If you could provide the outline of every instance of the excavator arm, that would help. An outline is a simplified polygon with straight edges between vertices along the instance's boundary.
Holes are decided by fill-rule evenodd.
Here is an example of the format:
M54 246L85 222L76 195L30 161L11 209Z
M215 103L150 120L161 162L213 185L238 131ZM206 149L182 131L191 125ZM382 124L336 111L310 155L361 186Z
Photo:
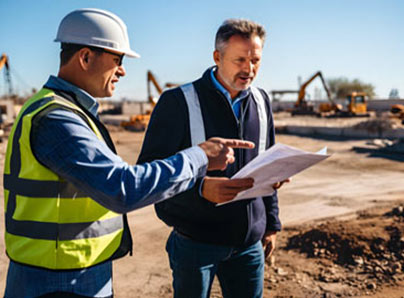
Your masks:
M329 101L333 102L331 98L331 93L327 85L321 72L322 71L318 71L305 82L302 84L299 90L298 99L295 105L296 106L302 106L305 101L306 87L318 76L319 76L322 82L324 88L327 94L327 97Z
M298 98L292 111L292 115L318 115L319 113L333 111L337 111L341 110L341 106L335 103L332 98L331 93L320 70L318 71L302 84L298 92ZM319 105L320 112L315 112L313 106L308 103L305 99L307 85L308 86L316 77L320 77L323 86L326 92L328 100L331 102L329 103L323 103Z
M164 89L162 88L156 79L153 73L149 70L148 72L147 70L147 86L148 100L152 105L154 107L158 101L153 97L151 89L151 84L153 84L153 85L157 91L159 96L162 94ZM170 88L179 86L179 84L173 83L166 83L164 86L164 88Z
M155 106L157 102L152 95L151 86L151 84L153 84L158 93L158 95L161 95L163 91L162 87L160 86L155 77L151 71L147 71L147 85L148 101L152 104L153 108Z
M6 81L8 85L9 90L8 90L10 95L14 94L13 93L13 90L11 82L11 77L10 73L9 60L7 55L3 53L0 58L0 71L4 66L5 68L5 73Z
M145 112L147 113L132 115L129 121L122 121L121 126L131 130L140 131L144 131L148 125L152 111L150 110ZM152 106L152 110L157 103L158 98L153 97L152 92L152 85L154 86L159 96L163 93L163 89L158 82L154 75L151 71L147 71L147 97L149 102ZM166 83L163 88L170 88L174 87L179 86L179 84L171 83Z
M8 62L8 58L6 54L3 53L1 57L0 58L0 71L5 65L8 70L9 67Z

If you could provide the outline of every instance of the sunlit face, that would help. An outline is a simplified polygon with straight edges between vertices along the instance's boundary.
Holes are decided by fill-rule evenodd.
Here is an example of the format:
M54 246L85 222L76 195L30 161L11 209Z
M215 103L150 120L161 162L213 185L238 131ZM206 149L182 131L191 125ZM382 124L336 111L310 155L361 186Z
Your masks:
M257 35L249 39L244 38L238 35L234 35L229 39L225 48L220 52L217 50L214 51L214 59L217 66L217 71L216 76L219 81L229 92L232 98L236 97L239 92L248 88L257 74L260 66L263 45L261 40Z
M118 79L126 74L125 68L121 65L121 58L118 54L107 52L102 52L94 55L89 66L88 73L90 76L88 91L92 96L101 98L104 97L110 97L113 95L115 88L115 84L120 80Z

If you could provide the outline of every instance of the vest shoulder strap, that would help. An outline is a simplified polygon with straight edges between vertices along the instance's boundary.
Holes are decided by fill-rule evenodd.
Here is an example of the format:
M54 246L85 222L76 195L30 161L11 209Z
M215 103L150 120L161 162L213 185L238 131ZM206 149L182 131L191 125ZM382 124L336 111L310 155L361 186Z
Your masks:
M206 136L204 127L204 123L201 110L199 99L193 83L188 83L180 87L184 95L187 104L189 115L189 119L191 139L192 146L196 145L206 140ZM267 115L265 104L265 101L259 89L253 86L250 86L255 101L257 105L257 110L259 121L259 137L258 152L261 153L265 151L266 149L268 126Z
M263 97L262 94L259 89L253 86L250 87L250 88L253 94L253 97L257 104L257 109L259 120L260 125L259 130L259 141L258 150L259 154L265 151L266 150L267 134L268 127L267 114L265 106L265 102Z
M190 132L191 136L191 141L192 147L205 141L206 139L204 124L199 99L196 91L192 83L188 83L180 87L184 95L187 104L189 115Z

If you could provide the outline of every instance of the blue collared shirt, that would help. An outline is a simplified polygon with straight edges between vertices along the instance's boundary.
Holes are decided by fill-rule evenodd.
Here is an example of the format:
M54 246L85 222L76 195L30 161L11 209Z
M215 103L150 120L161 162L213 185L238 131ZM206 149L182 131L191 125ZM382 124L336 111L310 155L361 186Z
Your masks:
M97 138L80 116L69 111L56 109L52 111L33 125L32 149L39 161L67 180L89 193L93 193L92 198L103 206L116 212L123 213L158 202L173 196L192 187L197 179L206 173L207 163L207 158L202 149L197 146L184 150L169 158L141 165L131 166L110 150L105 143ZM59 291L70 292L89 297L106 297L112 295L112 261L81 270L54 271L22 265L10 261L8 272L5 297L36 297L47 293ZM74 93L80 104L96 117L98 104L91 95L71 84L57 77L51 76L45 86L46 87Z
M237 98L232 99L229 92L225 89L223 85L219 82L215 76L215 72L217 69L217 67L213 67L211 71L211 78L213 83L218 90L225 96L232 108L236 119L239 119L240 115L240 109L242 101L249 95L250 89L250 88L240 91L240 93L235 97Z

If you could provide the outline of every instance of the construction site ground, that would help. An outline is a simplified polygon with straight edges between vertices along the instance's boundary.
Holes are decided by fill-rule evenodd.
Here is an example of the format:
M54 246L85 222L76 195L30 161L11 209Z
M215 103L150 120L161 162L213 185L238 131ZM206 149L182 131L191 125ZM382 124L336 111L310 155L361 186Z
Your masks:
M404 205L404 154L376 154L352 149L365 146L368 140L298 136L277 134L277 142L312 151L316 151L327 145L331 157L296 176L279 191L280 215L284 229L279 233L277 248L266 269L264 297L404 297L404 214L400 206ZM165 243L170 231L155 215L152 206L129 213L129 220L134 240L134 255L116 261L114 267L114 281L115 297L172 297L171 274L165 249ZM119 154L130 163L135 163L142 143L143 133L126 131L116 126L109 126ZM8 259L3 252L0 256L0 291L4 291ZM216 280L210 297L221 297L220 289ZM4 216L1 208L0 217L0 234L4 232ZM6 142L0 144L2 170ZM287 121L286 115L283 119L276 118L275 124ZM0 243L0 251L5 251L3 239Z

